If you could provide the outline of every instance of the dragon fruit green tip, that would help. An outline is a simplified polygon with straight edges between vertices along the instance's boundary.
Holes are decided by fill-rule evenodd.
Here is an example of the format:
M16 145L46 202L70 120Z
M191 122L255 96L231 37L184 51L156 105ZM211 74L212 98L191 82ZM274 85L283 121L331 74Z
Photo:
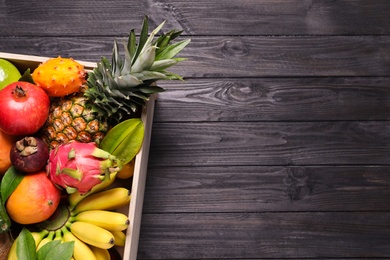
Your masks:
M110 173L119 171L122 167L121 161L115 156L97 147L96 143L92 142L88 143L84 143L76 141L72 141L68 143L60 145L50 152L49 159L46 170L49 177L55 185L65 189L69 194L78 191L82 194L86 193L93 187L108 178L110 178Z

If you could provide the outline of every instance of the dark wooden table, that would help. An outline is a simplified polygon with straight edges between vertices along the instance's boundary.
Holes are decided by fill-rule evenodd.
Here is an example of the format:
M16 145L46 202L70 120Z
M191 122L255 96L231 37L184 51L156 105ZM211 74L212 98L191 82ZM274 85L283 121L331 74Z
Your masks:
M186 82L160 82L168 90L159 96L156 106L138 255L138 259L259 259L390 258L390 0L364 1L360 0L321 1L281 0L219 0L75 1L27 1L4 0L0 2L0 51L43 56L70 56L78 59L97 62L102 54L109 58L114 37L124 38L132 28L138 29L145 14L150 16L153 27L166 19L165 31L175 28L184 29L183 39L192 38L192 42L181 55L189 59L173 70L186 77Z

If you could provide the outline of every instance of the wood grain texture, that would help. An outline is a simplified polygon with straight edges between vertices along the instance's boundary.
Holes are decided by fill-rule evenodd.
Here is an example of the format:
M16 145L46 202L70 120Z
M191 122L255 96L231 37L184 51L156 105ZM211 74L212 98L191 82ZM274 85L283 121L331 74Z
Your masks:
M255 213L197 214L144 214L141 232L139 254L139 259L238 259L289 258L293 255L295 259L314 258L321 259L330 258L363 258L388 257L390 253L388 242L390 234L389 220L390 216L389 212L375 213L353 212L349 213L341 212L332 213L328 212L304 212L300 213Z
M12 245L13 241L10 234L8 233L1 233L0 236L0 259L7 259L8 252Z
M228 213L265 212L336 211L390 211L390 205L388 201L390 197L390 166L337 166L319 166L283 167L279 166L261 167L238 166L234 167L214 166L216 167L153 167L149 169L145 196L144 213L148 214L179 213L199 213L209 212L213 213L222 212Z
M144 14L149 15L151 28L167 19L163 32L176 28L184 30L181 39L193 40L181 56L189 59L171 69L186 78L184 82L158 82L168 90L160 94L156 104L138 255L139 259L390 259L390 215L390 123L390 0L340 0L336 1L292 0L144 0L37 1L29 2L2 0L0 4L0 51L52 57L61 56L96 62L103 56L110 57L114 38L121 41L134 27L138 34Z
M276 77L335 76L390 76L390 36L358 36L354 37L338 36L324 36L320 37L197 37L192 39L191 43L183 52L181 56L189 59L175 66L174 71L185 77L201 77L214 78L237 77L241 78L250 77ZM72 57L76 59L97 62L101 56L110 57L113 45L113 37L95 38L60 38L48 37L24 38L2 38L2 52L8 52L53 57L60 55L64 57Z
M24 2L18 1L5 0L0 2L0 36L33 36L37 35L54 36L105 36L109 35L113 36L122 35L132 28L137 28L145 14L151 17L151 24L156 25L167 19L167 29L177 28L184 30L185 34L192 35L336 35L372 34L381 35L390 33L389 5L387 0L366 1L362 0L343 0L337 1L265 0L261 1L253 0L228 1L220 0L177 0L173 1L155 0L139 1L135 0L123 1L103 1L99 0L81 1L74 0L62 1L35 1L26 8Z
M182 166L208 166L221 165L225 166L252 165L331 165L354 164L358 165L369 164L388 164L390 149L390 126L387 121L351 122L282 122L278 123L268 122L237 122L223 123L214 122L208 123L155 123L153 128L150 158L150 165L156 167L173 165Z
M306 121L379 120L390 120L390 78L384 77L347 77L337 78L333 77L319 78L308 77L304 78L228 78L216 80L212 79L189 79L184 82L160 82L159 85L165 88L166 92L160 93L156 105L155 122L235 121Z

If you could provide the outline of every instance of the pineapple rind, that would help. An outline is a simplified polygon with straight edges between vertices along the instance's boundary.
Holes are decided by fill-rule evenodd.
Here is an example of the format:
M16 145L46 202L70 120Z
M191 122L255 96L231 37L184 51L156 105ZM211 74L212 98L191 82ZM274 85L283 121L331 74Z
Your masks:
M50 109L49 116L42 130L42 139L49 145L51 149L54 148L60 144L69 142L71 140L77 140L83 142L94 142L98 143L102 140L109 128L107 122L98 118L93 106L90 105L86 97L81 94L74 94L61 98L53 99Z

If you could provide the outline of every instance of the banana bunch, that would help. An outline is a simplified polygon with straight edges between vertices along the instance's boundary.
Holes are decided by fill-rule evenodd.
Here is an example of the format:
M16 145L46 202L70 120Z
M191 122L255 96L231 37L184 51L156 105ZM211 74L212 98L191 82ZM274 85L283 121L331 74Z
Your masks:
M84 196L74 195L68 197L69 206L62 207L60 215L58 219L61 224L53 223L55 222L47 223L40 232L31 232L35 241L37 251L47 243L54 240L60 240L64 242L74 241L74 245L73 260L110 260L110 255L108 250L114 246L124 246L126 237L124 231L128 228L129 222L127 215L114 211L130 203L131 193L127 188L122 187L118 187L102 190L105 187L101 186ZM9 260L16 259L16 240L15 240L8 257Z

